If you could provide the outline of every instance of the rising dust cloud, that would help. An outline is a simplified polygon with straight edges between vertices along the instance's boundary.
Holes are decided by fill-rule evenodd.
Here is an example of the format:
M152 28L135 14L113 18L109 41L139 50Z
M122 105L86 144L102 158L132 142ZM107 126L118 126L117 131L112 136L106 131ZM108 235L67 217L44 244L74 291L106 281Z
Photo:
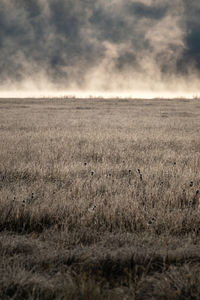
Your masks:
M200 42L198 29L200 24L199 18L200 6L199 1L176 0L165 2L161 0L142 0L138 1L122 0L72 0L28 0L2 0L0 6L0 97L51 97L72 95L78 97L98 96L111 97L137 97L142 98L167 97L193 97L199 95Z

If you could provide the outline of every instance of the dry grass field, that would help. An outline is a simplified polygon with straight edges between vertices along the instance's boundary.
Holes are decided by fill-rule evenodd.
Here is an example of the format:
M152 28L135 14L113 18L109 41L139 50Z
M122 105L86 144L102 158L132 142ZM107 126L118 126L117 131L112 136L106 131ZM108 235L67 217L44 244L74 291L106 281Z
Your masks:
M149 100L117 99L64 99L0 99L0 299L128 299L200 299L200 126L200 99L176 99L172 100L161 99Z

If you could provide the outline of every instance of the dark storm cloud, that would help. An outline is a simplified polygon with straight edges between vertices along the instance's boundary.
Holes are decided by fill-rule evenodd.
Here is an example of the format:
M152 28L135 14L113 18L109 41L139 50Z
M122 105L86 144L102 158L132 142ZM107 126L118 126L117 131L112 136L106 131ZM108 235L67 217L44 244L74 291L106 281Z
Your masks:
M157 80L179 73L186 74L191 68L191 63L197 72L200 67L200 37L199 20L200 6L199 1L174 0L164 3L160 0L143 0L139 1L117 0L110 1L100 0L1 0L0 5L0 80L1 84L21 82L30 80L39 82L44 80L59 86L67 86L76 85L83 88L88 81L95 86L100 81L99 87L108 87L108 77L116 81L123 77L129 80L135 76L142 78L145 73L145 80L157 74Z
M180 67L181 72L182 70L187 72L191 65L196 68L196 70L200 71L200 16L200 4L199 0L194 0L190 2L190 1L185 0L184 2L185 6L185 21L186 25L185 46L185 50L179 62L181 69Z
M167 10L168 8L167 4L157 3L159 4L152 4L151 6L145 5L145 4L138 1L134 1L136 2L131 2L127 4L127 13L130 13L134 15L137 15L137 17L144 17L152 19L156 19L158 20L165 16L167 14Z

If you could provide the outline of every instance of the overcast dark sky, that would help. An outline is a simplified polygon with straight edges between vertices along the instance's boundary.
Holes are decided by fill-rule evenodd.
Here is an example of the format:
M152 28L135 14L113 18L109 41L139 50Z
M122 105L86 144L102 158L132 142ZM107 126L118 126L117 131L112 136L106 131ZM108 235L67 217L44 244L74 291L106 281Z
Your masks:
M151 84L152 80L160 82L169 80L171 78L186 78L190 73L198 77L200 66L200 0L143 0L139 1L127 0L0 0L0 85L16 84L22 82L31 80L36 82L43 81L52 83L59 87L66 87L76 86L82 88L86 86L109 89L115 88L115 84L129 86L137 79L138 82L144 80Z

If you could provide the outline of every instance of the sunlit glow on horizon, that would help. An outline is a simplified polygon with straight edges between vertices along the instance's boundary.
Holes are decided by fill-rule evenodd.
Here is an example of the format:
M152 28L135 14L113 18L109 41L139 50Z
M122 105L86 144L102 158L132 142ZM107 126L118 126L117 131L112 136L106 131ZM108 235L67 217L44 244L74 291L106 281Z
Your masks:
M160 98L164 99L183 98L191 99L196 98L200 98L200 93L196 92L186 92L176 91L178 92L170 91L163 91L165 92L159 91L136 91L130 92L132 91L123 92L91 91L57 91L39 90L41 91L36 90L24 91L17 90L15 91L0 91L0 99L5 98L62 98L106 98L106 99L113 98L120 98L125 99L123 98L136 99L151 99Z

